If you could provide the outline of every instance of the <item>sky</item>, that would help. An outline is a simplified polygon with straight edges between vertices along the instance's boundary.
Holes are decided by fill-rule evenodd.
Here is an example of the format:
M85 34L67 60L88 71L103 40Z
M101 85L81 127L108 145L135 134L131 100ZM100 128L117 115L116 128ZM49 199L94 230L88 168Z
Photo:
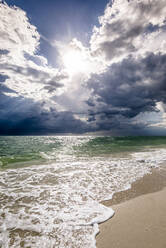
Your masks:
M9 0L5 2L0 0L0 135L43 135L66 134L90 134L127 135L166 135L166 8L165 0L55 0Z

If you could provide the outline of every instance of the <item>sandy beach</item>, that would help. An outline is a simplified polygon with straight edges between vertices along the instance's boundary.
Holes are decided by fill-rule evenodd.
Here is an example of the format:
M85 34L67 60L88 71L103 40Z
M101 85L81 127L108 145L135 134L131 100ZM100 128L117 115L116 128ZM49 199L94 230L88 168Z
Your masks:
M116 194L111 201L104 202L104 205L110 206L115 210L115 215L109 220L99 225L100 231L96 238L97 242L97 248L166 248L166 180L166 171L161 169L162 170L154 170L151 175L147 175L133 184L131 189L126 191L122 192Z

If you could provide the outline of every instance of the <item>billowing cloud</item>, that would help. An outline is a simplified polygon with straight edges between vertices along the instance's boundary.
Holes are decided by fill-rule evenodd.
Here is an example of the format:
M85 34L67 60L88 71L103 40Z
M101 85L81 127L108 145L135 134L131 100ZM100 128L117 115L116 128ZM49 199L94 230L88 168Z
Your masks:
M104 15L99 18L100 27L94 27L93 34L90 41L92 51L95 56L103 56L110 63L118 62L125 58L129 56L139 57L140 56L146 56L146 53L149 52L157 53L158 52L165 53L166 47L166 24L165 20L166 14L166 7L165 0L128 0L115 0L106 7Z
M0 20L0 74L3 74L7 76L5 83L6 87L7 87L15 92L15 96L21 96L33 99L35 101L42 100L44 96L48 99L50 94L47 94L47 91L57 93L56 90L58 90L60 85L63 86L61 82L64 78L64 73L59 71L58 69L52 68L47 65L47 59L44 57L37 54L39 50L40 35L37 31L36 27L31 24L30 23L25 12L17 7L10 7L6 4L1 2L0 5L0 13L1 11Z
M10 53L20 56L21 56L23 51L33 55L36 50L37 50L39 43L39 39L40 37L36 29L36 27L30 24L27 17L25 12L22 10L16 7L10 7L6 4L0 3L0 9L1 13L0 18L0 39L1 49L3 50L10 51Z
M117 123L117 117L122 116L123 118L132 119L131 121L135 122L134 116L135 117L141 113L150 112L158 112L159 109L155 103L160 102L166 103L166 77L165 73L166 61L166 55L156 54L156 56L152 53L147 55L147 57L140 59L134 59L132 58L124 60L120 63L112 64L105 73L98 75L93 75L87 84L93 92L90 98L88 103L90 108L90 115L96 116L97 119L103 119L103 126L107 120L107 119L111 119L112 122L114 122L114 117ZM137 118L137 123L139 121Z

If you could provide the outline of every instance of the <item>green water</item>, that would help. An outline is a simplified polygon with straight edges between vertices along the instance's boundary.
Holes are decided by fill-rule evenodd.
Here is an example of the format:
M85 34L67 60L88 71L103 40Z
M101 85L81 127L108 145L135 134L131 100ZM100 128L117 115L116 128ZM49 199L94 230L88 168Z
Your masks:
M160 136L162 137L158 137L154 136L152 137L146 136L132 136L128 137L94 137L96 138L90 140L86 143L84 144L80 147L76 147L77 153L81 155L81 154L85 154L90 156L105 155L112 153L133 152L137 152L145 150L143 149L160 148L166 148L166 137Z
M52 160L62 159L63 157L68 156L77 158L91 156L89 157L98 156L103 156L111 154L126 152L142 151L146 149L154 148L166 148L166 137L147 137L143 136L137 137L108 137L76 136L69 136L71 137L63 136L0 136L0 168L5 168L18 165L22 166L29 163L39 163L48 162L50 155ZM43 156L44 153L47 156Z
M22 163L29 162L37 161L39 162L43 162L46 160L41 156L41 152L47 152L53 150L51 149L56 149L60 148L61 144L59 141L54 138L41 136L40 137L36 136L0 136L0 166L1 168L6 167L9 165Z

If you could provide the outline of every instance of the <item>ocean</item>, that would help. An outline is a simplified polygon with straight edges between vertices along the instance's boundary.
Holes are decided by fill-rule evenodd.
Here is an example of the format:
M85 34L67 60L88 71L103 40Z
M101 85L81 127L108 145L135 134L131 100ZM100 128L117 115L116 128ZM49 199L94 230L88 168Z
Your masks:
M130 188L132 183L146 174L151 172L152 168L159 167L166 159L166 137L113 137L91 136L2 136L0 138L0 247L5 248L17 248L21 247L32 248L96 248L95 237L99 230L98 224L110 218L114 213L112 209L100 204L104 200L111 199L114 193Z

